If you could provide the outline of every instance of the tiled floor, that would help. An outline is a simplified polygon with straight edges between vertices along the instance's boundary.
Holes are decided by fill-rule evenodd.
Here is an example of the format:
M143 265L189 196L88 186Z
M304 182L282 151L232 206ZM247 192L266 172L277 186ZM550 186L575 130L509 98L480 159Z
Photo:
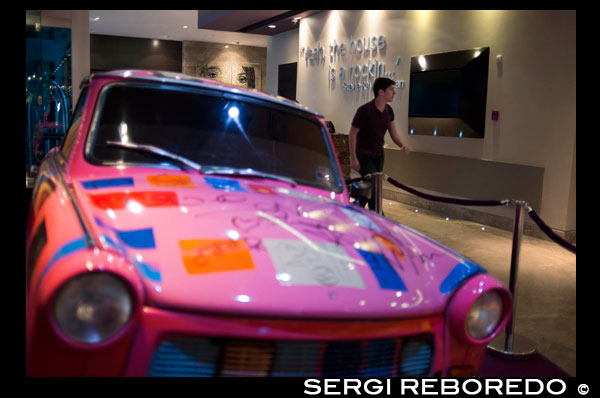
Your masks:
M514 331L534 342L538 351L571 376L576 376L576 255L570 252L553 242L523 235L521 247L516 295L516 320ZM490 273L508 286L509 281L512 244L512 232L486 226L469 221L446 219L446 215L436 214L404 204L384 199L383 208L385 216L424 233L481 265Z

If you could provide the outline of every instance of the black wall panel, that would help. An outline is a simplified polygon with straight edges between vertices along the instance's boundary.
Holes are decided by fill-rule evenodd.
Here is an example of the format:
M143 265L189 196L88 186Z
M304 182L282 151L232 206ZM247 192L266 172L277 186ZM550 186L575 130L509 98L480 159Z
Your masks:
M92 34L90 37L90 68L92 72L116 69L140 69L159 70L177 72L182 72L182 51L183 47L181 41L164 40L160 40Z
M297 71L297 63L280 64L278 67L278 95L285 97L292 100L296 100Z

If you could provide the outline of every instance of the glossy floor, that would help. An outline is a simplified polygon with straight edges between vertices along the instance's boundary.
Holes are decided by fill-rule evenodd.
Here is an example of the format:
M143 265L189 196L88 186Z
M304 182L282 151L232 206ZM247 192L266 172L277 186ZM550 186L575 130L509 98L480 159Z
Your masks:
M516 296L516 320L514 332L532 341L535 345L537 351L571 376L576 376L576 255L566 250L552 241L523 236L520 252ZM510 263L512 247L512 232L486 226L469 221L448 219L444 216L396 202L384 198L383 209L385 216L423 233L478 263L490 273L508 286L510 273Z

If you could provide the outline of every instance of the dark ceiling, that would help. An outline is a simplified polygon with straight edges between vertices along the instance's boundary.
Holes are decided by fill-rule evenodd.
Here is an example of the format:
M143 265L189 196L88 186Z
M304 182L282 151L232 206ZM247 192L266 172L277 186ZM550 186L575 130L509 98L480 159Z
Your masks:
M295 17L304 18L324 10L198 10L198 29L205 29L244 33L266 35L270 36L282 33L297 28L298 24L293 21ZM275 28L269 28L268 25L275 25Z

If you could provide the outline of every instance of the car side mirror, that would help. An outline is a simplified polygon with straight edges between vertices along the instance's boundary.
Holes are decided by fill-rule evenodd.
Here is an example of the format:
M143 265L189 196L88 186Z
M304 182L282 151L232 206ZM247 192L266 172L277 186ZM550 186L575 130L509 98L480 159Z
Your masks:
M372 179L368 180L364 180L352 183L351 185L350 196L356 199L367 201L371 199L373 190L373 180Z
M325 121L327 127L330 134L336 134L335 128L332 122L333 121Z

